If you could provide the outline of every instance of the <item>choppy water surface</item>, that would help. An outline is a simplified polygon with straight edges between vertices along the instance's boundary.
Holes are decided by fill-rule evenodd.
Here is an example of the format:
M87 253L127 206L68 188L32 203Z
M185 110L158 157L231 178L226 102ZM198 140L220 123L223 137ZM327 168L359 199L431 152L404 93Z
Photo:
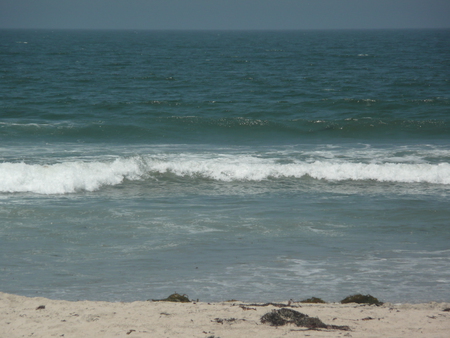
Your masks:
M63 299L119 300L124 301L162 298L175 291L205 301L233 299L268 301L316 297L335 302L352 293L369 293L382 300L397 302L449 301L450 265L450 118L449 30L397 31L223 32L63 31L3 30L0 39L0 283L3 292Z

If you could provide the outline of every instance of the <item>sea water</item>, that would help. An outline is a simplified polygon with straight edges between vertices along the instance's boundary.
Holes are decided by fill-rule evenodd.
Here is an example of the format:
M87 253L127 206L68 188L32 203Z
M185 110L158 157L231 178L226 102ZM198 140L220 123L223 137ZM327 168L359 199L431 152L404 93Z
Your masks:
M334 302L354 293L371 294L386 302L450 301L450 30L239 32L1 30L0 43L0 292L73 300L129 301L164 298L175 291L206 302L233 299L249 301L301 300L313 296Z

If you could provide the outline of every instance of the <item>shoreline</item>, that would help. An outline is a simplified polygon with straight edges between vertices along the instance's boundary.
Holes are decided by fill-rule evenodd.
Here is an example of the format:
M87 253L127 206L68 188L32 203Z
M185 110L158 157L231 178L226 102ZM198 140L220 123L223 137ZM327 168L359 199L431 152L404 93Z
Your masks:
M394 304L388 303L378 306L353 303L344 304L336 303L313 304L294 302L250 304L238 301L233 301L210 303L192 301L188 303L161 301L112 302L96 301L73 301L55 300L39 297L26 297L0 292L0 336L9 338L30 336L35 337L187 337L223 338L244 337L383 337L447 337L450 330L450 303ZM329 326L327 328L311 329L290 323L280 326L272 326L268 323L261 323L261 316L282 308L287 308L320 320ZM347 326L349 330L332 329L339 326Z

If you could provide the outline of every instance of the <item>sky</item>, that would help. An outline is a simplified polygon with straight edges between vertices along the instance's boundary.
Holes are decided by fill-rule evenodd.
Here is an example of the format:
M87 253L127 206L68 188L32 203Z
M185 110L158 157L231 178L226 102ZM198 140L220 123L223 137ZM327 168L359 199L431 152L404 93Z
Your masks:
M450 0L0 0L0 28L67 29L135 29L158 30L172 29L181 30L272 30L303 29L393 29L416 28L450 28Z

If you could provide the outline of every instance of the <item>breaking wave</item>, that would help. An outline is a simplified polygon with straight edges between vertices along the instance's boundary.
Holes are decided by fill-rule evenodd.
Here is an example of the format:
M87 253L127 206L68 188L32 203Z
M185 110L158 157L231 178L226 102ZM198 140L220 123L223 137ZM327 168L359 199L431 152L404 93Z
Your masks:
M369 163L329 160L302 161L296 160L285 163L275 158L263 158L247 155L228 155L204 156L198 155L157 155L137 156L129 158L118 158L114 160L89 162L81 161L62 162L48 165L4 162L0 164L0 192L6 193L27 192L42 194L65 194L83 191L96 191L106 186L113 186L121 184L126 180L133 181L151 179L169 179L174 176L187 179L191 178L213 180L225 182L240 181L262 181L287 178L300 179L307 177L319 180L338 181L352 180L357 181L369 180L381 182L423 183L450 185L450 163L431 164L427 163Z

